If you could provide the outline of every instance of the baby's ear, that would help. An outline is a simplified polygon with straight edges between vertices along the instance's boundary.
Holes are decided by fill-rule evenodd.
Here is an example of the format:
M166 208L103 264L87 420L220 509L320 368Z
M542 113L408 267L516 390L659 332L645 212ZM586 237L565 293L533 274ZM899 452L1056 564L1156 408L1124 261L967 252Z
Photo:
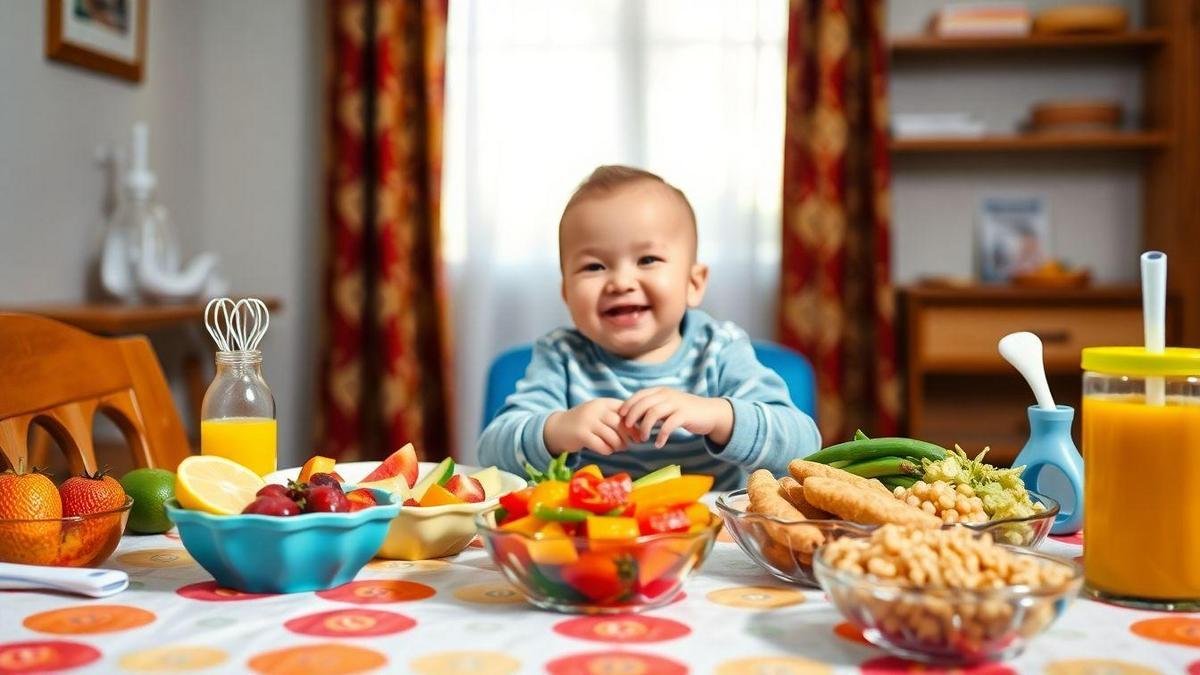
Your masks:
M690 271L687 292L687 303L688 307L693 308L700 306L706 290L709 272L708 266L700 263L693 263Z

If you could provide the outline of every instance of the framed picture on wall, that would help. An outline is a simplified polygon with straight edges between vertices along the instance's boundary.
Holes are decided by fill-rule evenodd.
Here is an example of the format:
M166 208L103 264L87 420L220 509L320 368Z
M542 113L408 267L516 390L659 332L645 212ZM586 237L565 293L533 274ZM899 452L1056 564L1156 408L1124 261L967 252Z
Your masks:
M45 53L46 57L137 82L142 80L147 40L147 0L46 0Z
M1015 276L1032 272L1040 267L1050 259L1049 227L1046 203L1041 196L990 196L982 199L979 211L977 256L981 280L988 282L1008 282Z

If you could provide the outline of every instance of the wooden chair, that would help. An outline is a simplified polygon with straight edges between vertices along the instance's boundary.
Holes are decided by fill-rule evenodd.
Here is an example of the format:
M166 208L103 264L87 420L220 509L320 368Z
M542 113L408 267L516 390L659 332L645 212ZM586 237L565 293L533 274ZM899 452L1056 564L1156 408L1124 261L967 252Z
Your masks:
M29 429L34 423L43 426L63 450L73 472L95 471L97 462L92 438L93 418L97 412L106 413L123 433L137 467L155 467L173 470L190 452L188 441L157 358L146 337L101 338L49 319L33 315L0 313L0 450L9 464L15 466L22 460L30 466Z

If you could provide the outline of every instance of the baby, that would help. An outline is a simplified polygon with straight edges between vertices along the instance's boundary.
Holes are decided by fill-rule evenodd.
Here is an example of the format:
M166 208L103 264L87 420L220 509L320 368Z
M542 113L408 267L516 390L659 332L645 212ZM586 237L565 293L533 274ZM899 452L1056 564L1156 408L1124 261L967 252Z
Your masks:
M600 166L580 185L565 207L558 229L563 294L575 328L556 330L535 342L530 367L494 420L485 429L478 443L479 462L522 475L525 461L541 469L560 453L572 453L569 464L596 463L605 473L626 471L635 478L665 465L679 464L684 472L715 475L715 489L725 490L743 486L747 473L761 467L783 476L790 461L820 449L820 438L813 420L793 406L782 378L758 362L747 334L733 323L717 321L698 309L708 280L708 267L697 262L697 231L693 210L684 194L653 173L622 166Z

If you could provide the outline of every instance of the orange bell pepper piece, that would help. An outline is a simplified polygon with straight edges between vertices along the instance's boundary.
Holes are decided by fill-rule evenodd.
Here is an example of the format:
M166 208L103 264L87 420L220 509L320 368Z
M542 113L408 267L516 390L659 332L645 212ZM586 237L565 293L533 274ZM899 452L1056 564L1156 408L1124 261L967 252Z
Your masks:
M691 503L696 501L711 489L715 477L707 475L688 474L682 476L646 486L635 488L630 495L629 502L635 504L639 512L661 506L668 506Z
M529 498L528 508L531 513L539 503L549 507L565 506L567 502L569 493L568 482L550 480L540 483L535 486Z
M585 474L590 474L598 479L602 480L604 477L600 468L594 464L590 464L578 469L574 473L574 475Z
M568 536L560 523L551 522L544 525L534 536L536 540L528 542L529 555L533 562L544 565L563 565L575 562L578 558L578 553L573 539Z
M500 531L524 534L531 537L536 535L539 530L543 527L545 523L532 515L528 515L517 519L500 526Z
M628 517L588 516L586 523L588 538L592 540L615 540L634 539L640 535L637 519Z

